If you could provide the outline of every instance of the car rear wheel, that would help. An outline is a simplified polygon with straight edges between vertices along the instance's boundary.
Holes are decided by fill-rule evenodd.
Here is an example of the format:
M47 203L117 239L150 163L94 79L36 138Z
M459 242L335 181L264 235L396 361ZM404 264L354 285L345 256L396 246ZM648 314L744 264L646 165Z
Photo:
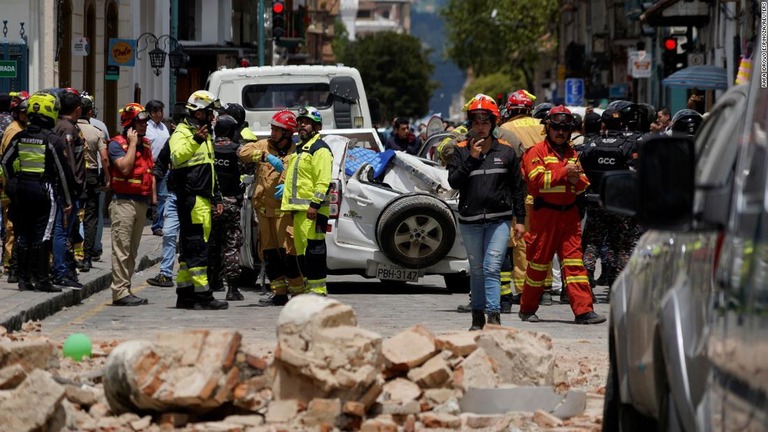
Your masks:
M470 276L466 274L462 273L458 273L454 274L449 274L442 276L444 277L445 285L449 292L454 293L466 293L470 292Z
M423 268L431 266L437 263L445 257L452 247L456 236L456 225L451 211L446 204L434 197L422 194L414 194L400 197L388 205L381 214L377 226L377 242L383 254L394 263L409 268Z

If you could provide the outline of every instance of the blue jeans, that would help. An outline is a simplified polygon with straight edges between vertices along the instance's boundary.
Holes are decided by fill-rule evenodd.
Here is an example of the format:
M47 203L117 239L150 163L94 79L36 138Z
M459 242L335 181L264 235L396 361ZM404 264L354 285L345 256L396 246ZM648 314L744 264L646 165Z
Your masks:
M78 207L77 200L73 203L72 210L68 215L64 215L64 211L65 203L63 198L57 199L56 213L52 236L53 256L53 269L54 279L61 279L69 276L69 264L67 246L77 220Z
M485 311L489 313L500 311L500 270L505 256L510 235L510 221L501 222L474 224L459 223L462 238L467 252L470 268L471 308L474 311Z
M162 226L163 231L162 252L162 260L160 266L160 274L164 275L170 278L173 273L173 266L176 258L177 246L177 240L180 226L177 208L177 198L174 192L169 192L164 207L164 223Z
M157 221L153 221L151 228L153 232L159 229L164 229L164 210L169 193L167 186L168 173L163 178L157 185Z

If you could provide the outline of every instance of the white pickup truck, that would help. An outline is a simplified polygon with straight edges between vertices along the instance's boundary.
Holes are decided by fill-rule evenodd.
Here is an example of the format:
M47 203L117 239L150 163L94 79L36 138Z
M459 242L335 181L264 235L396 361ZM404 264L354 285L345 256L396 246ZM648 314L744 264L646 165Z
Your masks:
M296 110L300 106L312 106L318 109L323 117L323 129L347 129L372 128L378 112L378 101L368 101L359 71L355 68L340 66L298 65L222 69L214 72L208 78L206 88L219 98L222 103L240 103L245 109L249 128L255 131L269 131L269 122L273 114L282 109Z

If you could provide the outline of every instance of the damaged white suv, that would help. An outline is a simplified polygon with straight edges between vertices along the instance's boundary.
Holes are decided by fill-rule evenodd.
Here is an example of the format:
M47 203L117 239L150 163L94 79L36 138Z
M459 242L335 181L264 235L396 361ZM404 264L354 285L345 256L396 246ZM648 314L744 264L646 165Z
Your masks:
M447 181L447 171L436 163L402 152L384 151L375 129L323 130L322 137L331 148L334 156L334 179L330 188L330 216L326 237L328 270L330 274L355 274L389 281L416 282L424 275L438 274L444 277L447 288L453 292L469 292L469 264L458 226L457 214L458 192L450 188Z

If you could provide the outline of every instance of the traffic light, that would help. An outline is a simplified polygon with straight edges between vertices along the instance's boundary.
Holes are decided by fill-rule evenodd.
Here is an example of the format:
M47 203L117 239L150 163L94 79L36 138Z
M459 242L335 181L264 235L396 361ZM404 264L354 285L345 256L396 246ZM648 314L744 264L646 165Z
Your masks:
M272 34L275 39L279 39L285 35L286 31L285 26L286 22L285 15L285 2L282 0L274 0L272 6Z
M687 66L687 53L681 52L683 47L687 47L689 45L687 42L681 43L679 37L675 36L670 36L663 39L662 53L663 75L666 77Z

